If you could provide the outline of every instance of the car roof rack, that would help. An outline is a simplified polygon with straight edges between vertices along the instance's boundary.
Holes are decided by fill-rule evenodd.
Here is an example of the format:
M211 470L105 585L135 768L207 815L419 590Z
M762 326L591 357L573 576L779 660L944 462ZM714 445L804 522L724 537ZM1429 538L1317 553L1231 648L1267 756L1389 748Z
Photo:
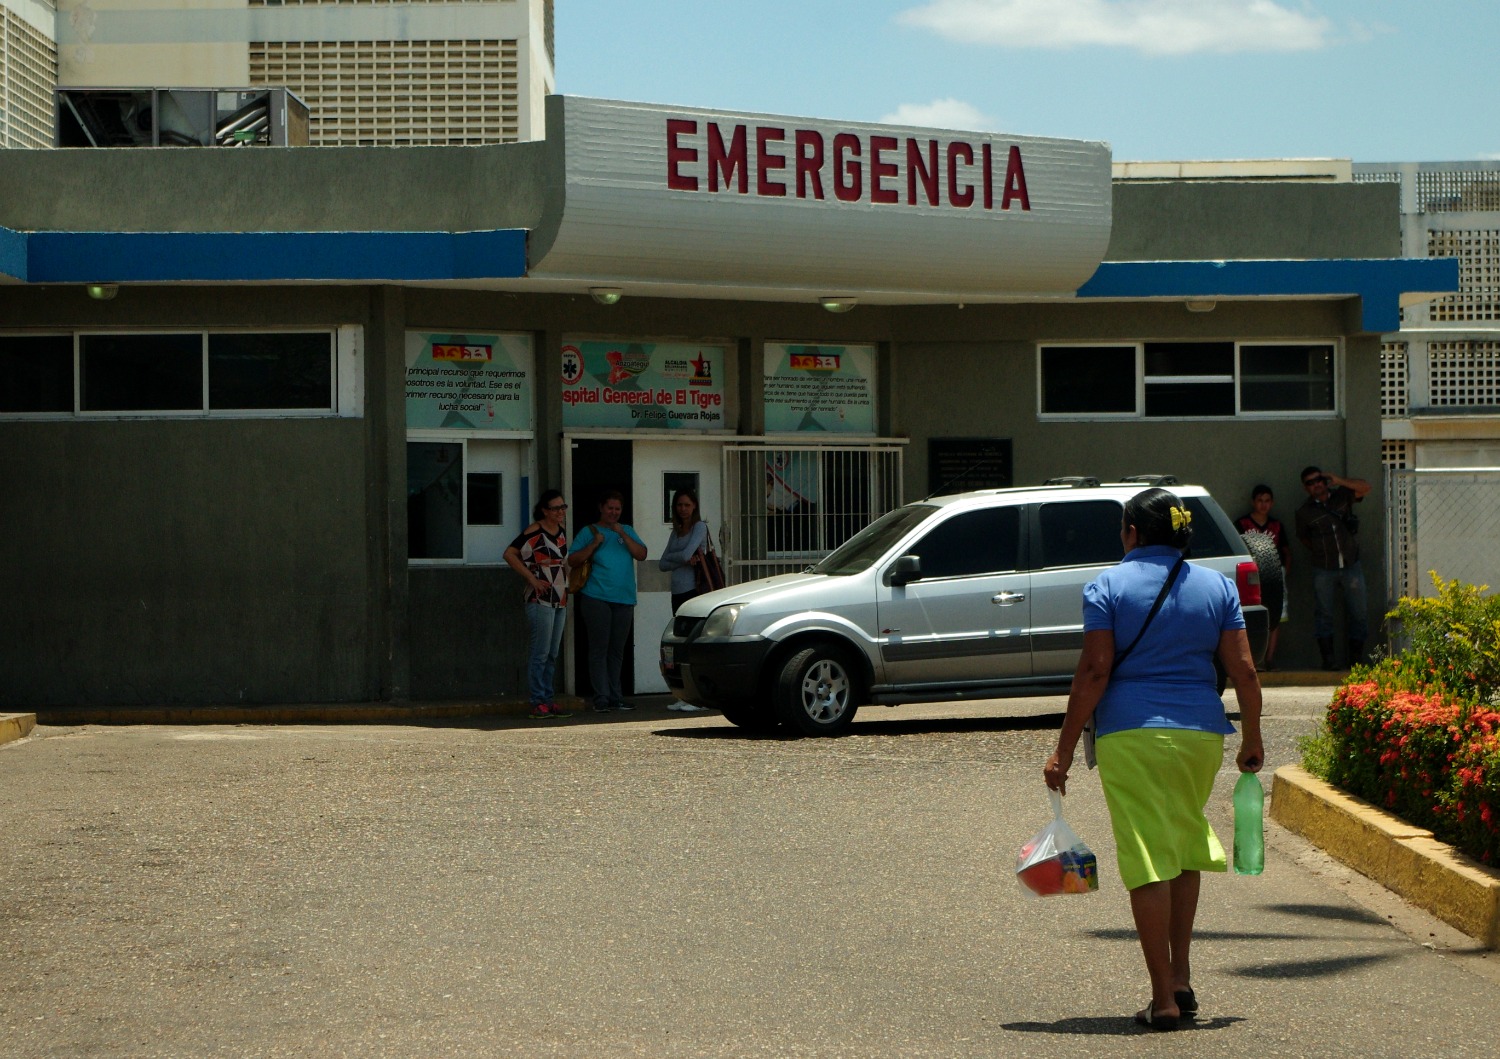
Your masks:
M1066 476L1046 479L1043 484L1049 486L1068 486L1076 488L1097 487L1101 484L1098 478L1085 476Z
M1178 479L1175 475L1139 474L1126 476L1121 479L1122 483L1143 484L1158 487L1162 487L1180 484Z

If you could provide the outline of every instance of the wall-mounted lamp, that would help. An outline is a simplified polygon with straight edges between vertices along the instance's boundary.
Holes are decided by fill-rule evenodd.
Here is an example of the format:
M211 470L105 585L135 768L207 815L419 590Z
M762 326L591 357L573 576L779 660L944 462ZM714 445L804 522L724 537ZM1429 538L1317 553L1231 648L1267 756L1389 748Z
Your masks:
M601 305L610 306L617 304L623 296L623 292L620 288L612 287L593 287L588 290L594 301Z
M858 299L851 296L821 296L818 301L821 307L832 313L846 313L853 309L858 303Z
M103 301L113 300L117 295L120 288L115 284L89 284L86 288L88 296L93 299Z
M1185 307L1188 311L1196 313L1203 313L1212 312L1216 306L1216 301L1213 299L1189 299L1184 302Z

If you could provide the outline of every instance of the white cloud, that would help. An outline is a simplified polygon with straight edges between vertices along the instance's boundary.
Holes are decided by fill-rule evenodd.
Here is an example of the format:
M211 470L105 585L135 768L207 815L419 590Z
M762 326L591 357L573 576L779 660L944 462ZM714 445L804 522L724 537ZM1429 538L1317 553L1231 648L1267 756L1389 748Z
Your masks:
M945 98L923 104L903 103L894 111L882 117L880 123L887 124L974 131L997 131L997 123L972 105L954 98Z
M1152 55L1182 55L1198 53L1267 52L1316 50L1330 43L1335 28L1330 20L1318 14L1302 0L1017 0L929 0L898 15L898 21L953 40L1017 48L1060 49L1091 45L1127 48Z

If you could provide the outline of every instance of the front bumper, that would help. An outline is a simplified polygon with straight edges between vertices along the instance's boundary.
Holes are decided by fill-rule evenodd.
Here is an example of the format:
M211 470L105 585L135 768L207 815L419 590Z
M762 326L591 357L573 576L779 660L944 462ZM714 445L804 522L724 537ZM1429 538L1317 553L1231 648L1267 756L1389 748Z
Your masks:
M662 639L660 664L663 677L672 693L678 698L696 705L717 709L747 706L759 700L758 692L766 659L775 646L773 641L758 638L720 642L706 642L669 636Z

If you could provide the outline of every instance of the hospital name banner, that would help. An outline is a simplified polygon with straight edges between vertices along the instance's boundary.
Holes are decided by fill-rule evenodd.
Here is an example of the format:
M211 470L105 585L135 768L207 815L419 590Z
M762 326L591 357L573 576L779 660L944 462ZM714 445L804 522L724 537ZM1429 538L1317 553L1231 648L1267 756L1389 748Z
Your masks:
M874 347L869 345L834 346L766 343L764 365L764 395L765 429L767 433L821 432L875 434Z
M725 425L725 403L723 383L726 347L713 345L602 340L565 340L560 359L564 428L606 428L621 427L717 429Z
M405 365L406 420L408 429L527 431L532 430L532 373L534 361L531 337L519 334L470 334L414 332L406 332Z

